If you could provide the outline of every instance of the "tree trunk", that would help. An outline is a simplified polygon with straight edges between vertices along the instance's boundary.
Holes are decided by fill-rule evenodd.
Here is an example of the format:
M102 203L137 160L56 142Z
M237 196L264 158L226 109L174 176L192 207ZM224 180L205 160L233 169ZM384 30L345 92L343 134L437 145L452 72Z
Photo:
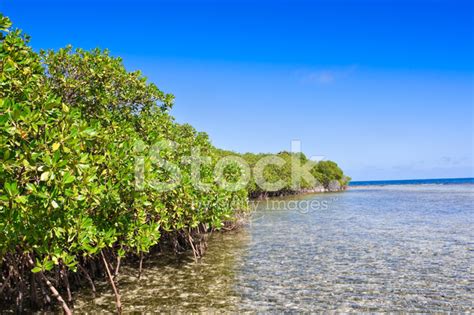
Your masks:
M143 254L141 251L140 255L139 266L139 270L138 279L141 279L142 272L143 262Z

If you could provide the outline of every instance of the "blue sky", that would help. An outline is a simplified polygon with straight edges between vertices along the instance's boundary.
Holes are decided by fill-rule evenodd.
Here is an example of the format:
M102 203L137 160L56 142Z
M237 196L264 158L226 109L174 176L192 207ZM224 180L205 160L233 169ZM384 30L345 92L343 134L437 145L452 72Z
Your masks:
M290 149L291 139L301 139L303 151L308 155L324 156L339 163L355 180L466 177L474 177L474 20L474 6L472 1L396 1L392 0L364 1L349 0L297 1L86 1L35 1L1 0L0 10L12 19L16 26L32 36L32 47L57 49L68 44L88 49L96 47L109 48L114 55L121 56L129 70L139 69L163 90L176 95L176 104L172 112L179 122L188 122L199 130L208 132L216 146L242 152L276 152Z

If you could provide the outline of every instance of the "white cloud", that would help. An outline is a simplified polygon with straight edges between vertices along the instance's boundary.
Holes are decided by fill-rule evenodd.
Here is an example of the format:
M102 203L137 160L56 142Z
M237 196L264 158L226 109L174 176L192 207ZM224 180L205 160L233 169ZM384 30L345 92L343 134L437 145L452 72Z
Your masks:
M322 85L331 84L338 80L345 78L351 74L357 69L357 65L351 65L351 66L340 68L324 69L318 70L314 70L308 71L310 70L297 71L298 76L300 77L303 83L314 83Z

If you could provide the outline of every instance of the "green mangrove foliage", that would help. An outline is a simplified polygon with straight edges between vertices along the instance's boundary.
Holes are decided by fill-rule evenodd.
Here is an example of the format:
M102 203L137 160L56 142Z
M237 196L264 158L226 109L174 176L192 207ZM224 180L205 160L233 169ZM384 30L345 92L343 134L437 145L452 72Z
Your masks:
M241 154L230 151L221 150L217 149L217 154L223 157L228 156L239 156L249 165L253 172L253 175L248 183L247 190L250 197L254 198L294 194L302 192L323 191L334 191L344 189L350 181L350 177L346 176L336 163L332 161L321 161L317 162L309 160L304 153L295 153L284 151L277 154L257 154L249 153Z
M277 155L284 161L258 169L261 158L271 159L270 155L245 154L236 156L250 163L249 171L260 174L247 185L237 185L245 172L235 163L222 164L219 159L230 154L212 147L207 134L198 132L189 125L176 123L169 112L173 104L173 95L162 92L138 72L127 72L121 60L101 50L86 51L69 47L55 51L34 52L29 45L29 37L11 27L10 19L0 16L0 302L16 306L21 311L27 299L33 308L52 306L54 297L67 314L73 299L70 291L86 282L94 289L94 278L106 275L116 296L117 310L121 311L120 295L116 283L122 257L127 257L141 266L143 255L162 242L170 244L176 249L191 247L196 257L202 253L201 235L213 229L219 229L235 218L238 212L247 209L248 196L256 196L268 190L279 192L313 188L316 183L304 176L297 182L292 179L290 161L308 162L304 155L284 152ZM311 174L327 188L334 179L344 186L348 180L334 162L320 162L311 166ZM258 185L260 176L272 183L279 182L283 185L275 190ZM197 152L206 158L197 162L193 158ZM214 170L221 168L220 176Z
M47 274L66 270L87 272L91 261L103 257L105 267L114 259L118 273L119 258L129 253L140 255L158 243L161 235L177 232L185 235L192 240L192 230L221 228L225 221L231 220L236 209L245 209L247 205L246 190L228 192L213 181L212 167L217 158L207 136L194 130L190 125L178 125L168 113L174 96L162 92L137 72L127 72L119 58L114 58L106 51L95 50L88 52L67 47L56 52L35 53L28 45L29 38L17 30L9 31L10 21L2 16L2 36L0 48L0 158L0 257L2 261L1 299L21 304L21 297L37 293L22 291L37 285L36 281L47 278ZM171 190L161 191L150 185L136 185L137 165L142 166L141 172L146 182L166 182L170 175L156 166L160 160L179 161L188 156L193 147L212 158L201 170L201 181L207 183L207 191L199 190L191 184L191 173L189 165L180 166L181 179ZM157 143L172 141L177 145L172 148L165 146L159 150L152 150ZM69 309L50 281L51 296L57 296L64 309ZM24 278L25 270L32 270L39 277Z

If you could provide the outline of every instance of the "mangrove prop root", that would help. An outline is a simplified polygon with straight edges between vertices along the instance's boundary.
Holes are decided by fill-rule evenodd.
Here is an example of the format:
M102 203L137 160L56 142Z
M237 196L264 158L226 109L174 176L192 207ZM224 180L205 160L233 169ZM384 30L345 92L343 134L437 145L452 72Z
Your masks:
M115 282L112 275L107 261L103 252L102 250L101 253L102 260L104 264L108 278L114 292L115 297L116 299L116 303L117 313L120 314L122 313L121 297L120 296L118 289L115 284Z
M19 263L18 268L15 266L13 266L13 269L16 275L18 280L16 283L16 290L17 294L15 302L16 304L16 310L21 313L23 309L23 298L25 290L25 287L23 279L22 267L21 269L22 263L20 259L20 265Z
M93 298L97 297L96 296L96 288L94 282L89 274L86 269L79 264L78 267L80 270L84 275L89 283L91 287Z
M49 280L44 274L43 272L38 273L41 278L46 284L50 290L52 294L52 295L58 302L61 306L63 310L66 315L71 315L72 313L71 309L69 307L57 290ZM36 266L35 265L32 259L28 255L28 261L31 266L32 267Z
M117 259L116 266L114 274L114 280L118 277L121 263L121 257L118 255L117 254Z
M196 248L195 248L193 239L191 235L191 233L192 232L188 231L188 239L192 249L194 257L195 262L199 261L198 260L198 254Z
M45 309L55 305L61 306L65 313L69 314L74 308L73 290L85 285L90 288L90 294L94 299L99 295L94 281L105 276L115 295L114 300L118 312L122 312L121 296L119 292L118 277L121 265L134 261L140 264L135 265L138 270L138 279L143 278L144 259L148 256L144 252L133 255L125 256L131 259L121 257L111 249L100 250L95 257L84 257L77 263L78 273L71 273L62 260L58 265L48 272L31 273L31 268L35 267L35 257L33 253L27 254L19 252L13 254L5 255L1 261L3 265L1 270L0 287L0 301L10 307L12 311L25 311L26 307L30 310ZM207 245L206 241L213 229L202 224L192 228L187 228L162 235L164 241L151 251L158 249L183 252L193 251L194 260L198 262L205 252Z
M37 288L36 277L34 273L31 273L30 276L30 304L32 308L38 307L39 303L38 291Z
M41 292L44 298L44 304L49 305L51 304L51 299L46 290L42 281L39 281L39 284Z
M13 273L12 269L14 269L10 266L8 275L4 282L0 288L0 296L7 287L10 281L10 279L12 276L12 271Z
M64 265L63 265L60 271L61 275L61 277L66 288L67 296L69 304L70 303L74 302L73 301L68 277L67 272L65 269Z

